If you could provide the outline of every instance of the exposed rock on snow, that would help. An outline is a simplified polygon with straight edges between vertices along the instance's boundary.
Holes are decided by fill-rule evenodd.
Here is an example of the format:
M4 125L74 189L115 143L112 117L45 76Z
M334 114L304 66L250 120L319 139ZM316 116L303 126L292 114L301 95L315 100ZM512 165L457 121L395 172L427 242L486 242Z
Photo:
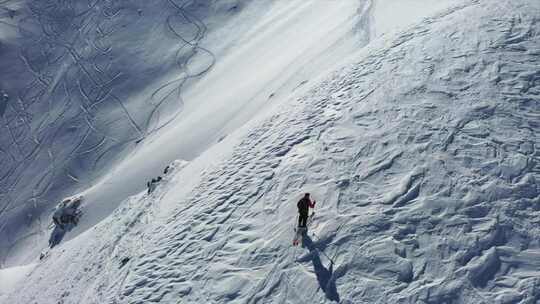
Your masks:
M62 240L65 234L75 226L76 226L82 214L80 209L83 198L82 196L75 196L73 197L65 198L62 202L57 205L52 215L53 227L49 241L49 245L51 248L59 244Z

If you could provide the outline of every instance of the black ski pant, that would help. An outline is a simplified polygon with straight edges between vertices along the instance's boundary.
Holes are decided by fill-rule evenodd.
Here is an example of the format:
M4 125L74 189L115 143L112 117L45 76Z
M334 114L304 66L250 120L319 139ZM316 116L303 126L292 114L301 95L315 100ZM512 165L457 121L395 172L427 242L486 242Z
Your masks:
M308 215L308 213L299 213L299 221L298 226L301 227L306 227L307 223Z

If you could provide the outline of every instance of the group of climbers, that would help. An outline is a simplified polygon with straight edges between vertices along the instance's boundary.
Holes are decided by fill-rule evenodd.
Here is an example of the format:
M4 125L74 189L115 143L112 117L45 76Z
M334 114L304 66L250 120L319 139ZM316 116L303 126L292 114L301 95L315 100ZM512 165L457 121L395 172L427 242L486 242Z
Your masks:
M153 178L147 182L147 194L151 194L156 188L159 183L163 180L161 176L157 176L159 177ZM171 169L171 167L172 166L168 165L164 168L163 173L164 175L168 174Z
M147 194L151 194L155 189L156 188L158 183L162 181L162 177L160 176L156 177L158 178L153 178L152 180L147 182Z

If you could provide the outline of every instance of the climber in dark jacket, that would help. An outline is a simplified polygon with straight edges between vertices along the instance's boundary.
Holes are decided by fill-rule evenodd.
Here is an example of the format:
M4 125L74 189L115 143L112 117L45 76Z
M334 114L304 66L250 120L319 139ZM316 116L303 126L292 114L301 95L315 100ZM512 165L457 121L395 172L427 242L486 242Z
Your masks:
M309 193L305 193L304 197L298 201L297 205L299 214L299 221L298 226L301 227L306 227L308 216L309 218L309 208L314 208L316 203L315 201L311 201Z
M156 177L158 178L153 178L151 181L147 182L147 189L148 187L147 193L148 195L152 193L156 188L158 183L162 181L162 177L160 176Z

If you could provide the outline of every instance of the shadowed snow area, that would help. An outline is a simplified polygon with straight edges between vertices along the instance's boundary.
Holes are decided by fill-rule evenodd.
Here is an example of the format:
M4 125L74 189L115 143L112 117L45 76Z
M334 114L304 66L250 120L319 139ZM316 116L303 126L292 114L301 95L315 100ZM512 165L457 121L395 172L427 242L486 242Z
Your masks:
M185 103L177 119L160 129L154 115L144 112L154 134L141 127L142 144L83 192L87 204L82 215L90 218L73 236L45 253L41 261L23 267L8 287L0 288L0 299L10 303L528 303L540 303L540 1L468 0L415 22L395 21L413 26L379 38L373 26L384 13L372 13L371 3L326 1L278 2L268 8L267 20L256 0L244 8L245 18L252 27L234 39L241 50L229 51L235 44L215 44L215 66L183 91ZM292 246L296 221L296 202L304 192L310 192L317 203L314 216L300 246ZM146 179L175 158L190 160L177 162L151 195L142 190ZM308 34L299 30L322 24L334 30L320 31L317 39L306 38L296 47L294 40ZM334 61L349 56L340 69L329 72ZM211 120L195 131L190 121ZM226 69L235 66L243 71L229 76ZM1 280L18 268L0 270ZM118 204L103 208L107 195ZM228 88L225 78L243 85ZM289 42L294 51L280 57ZM219 37L226 27L208 33ZM4 120L12 109L10 96ZM304 20L295 29L295 17ZM272 60L272 64L260 66L260 61ZM189 97L201 103L189 105Z
M134 147L136 141L145 138L182 109L183 101L165 96L163 92L181 91L183 82L196 76L191 69L191 61L200 50L198 43L204 37L205 29L197 17L185 14L185 9L174 5L171 0L145 4L134 4L127 1L2 1L0 15L0 92L6 96L0 103L1 122L0 129L0 264L10 265L27 261L36 256L36 250L25 250L30 246L38 249L45 243L52 208L64 196L88 187L95 179L107 172L118 158ZM178 23L186 25L179 29L175 28ZM163 90L164 83L170 82L170 86ZM116 203L108 201L113 209Z
M267 1L181 1L166 0L143 3L127 1L79 1L2 1L0 46L2 71L0 78L0 109L2 116L0 139L0 265L9 266L31 262L46 245L51 226L51 210L64 197L79 193L84 195L81 221L63 240L69 239L88 229L106 217L126 198L143 190L147 181L161 173L164 167L175 159L192 160L257 114L288 97L292 90L299 87L346 55L368 42L368 36L355 27L369 7L369 1L291 1L271 3Z

